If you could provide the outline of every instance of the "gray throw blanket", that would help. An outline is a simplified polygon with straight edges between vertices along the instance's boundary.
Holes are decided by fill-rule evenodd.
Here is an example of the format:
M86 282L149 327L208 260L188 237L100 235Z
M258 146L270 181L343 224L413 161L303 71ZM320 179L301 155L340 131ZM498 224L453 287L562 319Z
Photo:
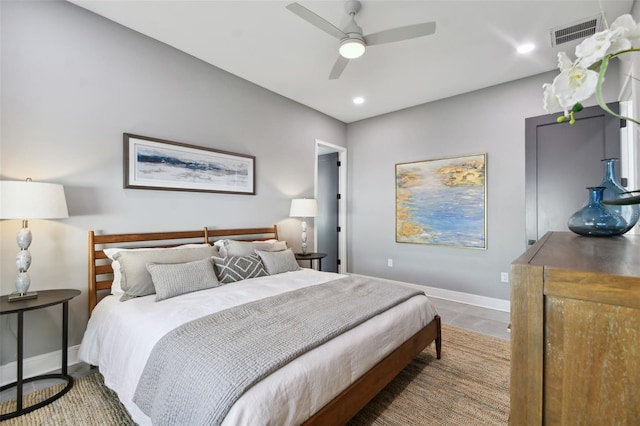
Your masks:
M144 413L150 417L154 425L217 425L221 423L231 407L251 386L304 353L412 297L423 293L416 290L358 277L347 277L322 284L285 293L239 306L206 316L180 326L165 335L154 347L138 384L133 400Z

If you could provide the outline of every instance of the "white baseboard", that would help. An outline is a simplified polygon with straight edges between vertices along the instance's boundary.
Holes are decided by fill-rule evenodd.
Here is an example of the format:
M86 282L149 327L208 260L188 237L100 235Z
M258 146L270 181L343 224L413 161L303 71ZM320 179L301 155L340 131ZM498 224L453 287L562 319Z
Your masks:
M23 379L56 371L61 369L62 355L62 350L56 351L28 358L24 360L23 367ZM0 366L0 387L16 381L17 373L17 362L12 362L5 365ZM68 348L68 367L78 363L78 357L79 345Z
M423 291L429 296L436 298L444 299L466 304L473 305L505 312L510 312L510 301L466 293L443 289L386 279L381 280L394 283L400 285L408 286ZM356 276L363 276L365 275L353 274L349 274Z

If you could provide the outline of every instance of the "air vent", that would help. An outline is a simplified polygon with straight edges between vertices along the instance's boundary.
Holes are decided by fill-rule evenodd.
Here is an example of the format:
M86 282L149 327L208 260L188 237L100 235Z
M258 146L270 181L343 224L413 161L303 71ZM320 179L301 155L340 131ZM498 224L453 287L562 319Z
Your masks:
M550 30L552 48L556 46L576 40L586 38L602 30L602 25L601 14L593 17L587 18L573 23L567 26L563 26L554 28Z

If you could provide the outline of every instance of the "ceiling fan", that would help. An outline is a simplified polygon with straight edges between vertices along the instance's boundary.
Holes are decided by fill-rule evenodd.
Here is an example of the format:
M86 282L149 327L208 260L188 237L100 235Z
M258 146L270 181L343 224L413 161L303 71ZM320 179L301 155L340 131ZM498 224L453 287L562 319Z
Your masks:
M345 11L351 18L351 22L342 30L298 3L290 3L286 8L306 21L340 40L339 55L329 75L329 79L338 79L346 67L350 59L359 58L365 51L367 46L371 46L422 37L435 33L436 22L429 22L400 27L369 34L365 36L362 29L355 21L355 17L361 8L361 2L356 0L348 0L345 4Z

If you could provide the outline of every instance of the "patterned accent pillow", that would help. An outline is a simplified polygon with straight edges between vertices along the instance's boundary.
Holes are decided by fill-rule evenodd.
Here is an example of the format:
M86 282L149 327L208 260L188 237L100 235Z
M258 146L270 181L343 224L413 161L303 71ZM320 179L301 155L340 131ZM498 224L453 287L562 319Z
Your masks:
M212 257L215 267L219 282L225 284L240 281L246 279L269 275L264 268L259 256L256 253L249 256L228 256L224 258L216 257Z
M156 294L156 302L183 294L215 287L220 285L214 271L212 260L209 258L191 262L175 264L165 264L151 263L147 264L147 269L151 275Z

